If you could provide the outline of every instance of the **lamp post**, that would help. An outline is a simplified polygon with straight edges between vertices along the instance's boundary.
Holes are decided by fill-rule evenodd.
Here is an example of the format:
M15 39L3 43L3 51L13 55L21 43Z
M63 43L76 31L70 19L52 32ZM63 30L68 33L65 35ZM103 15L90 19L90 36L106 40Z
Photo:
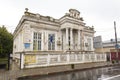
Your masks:
M119 60L118 57L118 50L117 37L116 26L116 22L114 20L114 24L115 36L115 45L116 53L116 57L117 59L115 60Z
M8 70L10 70L10 51L8 54Z

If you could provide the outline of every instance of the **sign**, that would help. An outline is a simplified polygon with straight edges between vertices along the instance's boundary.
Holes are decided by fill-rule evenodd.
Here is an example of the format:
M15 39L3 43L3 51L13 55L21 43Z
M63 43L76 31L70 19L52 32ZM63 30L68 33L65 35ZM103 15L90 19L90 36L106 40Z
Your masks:
M30 43L24 43L24 45L25 49L29 49L30 47Z
M119 49L120 47L119 43L118 45L117 43L115 46L116 49Z
M36 63L36 56L34 55L25 55L25 64L31 64Z

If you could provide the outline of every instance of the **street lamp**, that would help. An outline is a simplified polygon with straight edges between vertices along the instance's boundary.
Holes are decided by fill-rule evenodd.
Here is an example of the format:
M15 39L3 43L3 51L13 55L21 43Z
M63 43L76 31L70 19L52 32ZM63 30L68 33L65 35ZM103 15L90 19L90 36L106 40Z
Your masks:
M118 57L118 49L119 45L117 43L117 37L116 26L116 22L114 20L114 24L115 36L115 45L116 53L116 57L117 59L115 60L119 60Z

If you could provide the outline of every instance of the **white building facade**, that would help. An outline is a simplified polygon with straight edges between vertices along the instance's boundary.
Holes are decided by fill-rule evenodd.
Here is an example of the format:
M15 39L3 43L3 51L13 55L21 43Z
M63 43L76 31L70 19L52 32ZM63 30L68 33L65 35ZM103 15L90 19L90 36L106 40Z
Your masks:
M72 52L74 56L76 55L74 55L76 51L81 54L82 53L89 52L94 53L93 42L94 32L95 32L93 27L86 26L84 22L83 23L83 19L80 15L80 12L75 9L70 9L68 14L67 12L63 17L62 17L59 19L55 19L49 16L43 16L39 14L31 13L30 11L29 13L27 9L26 10L15 30L14 33L14 39L13 50L13 54L14 58L19 60L19 59L21 60L17 62L22 63L20 64L22 68L27 67L29 67L31 66L27 64L35 64L39 63L38 60L41 62L42 62L46 61L46 65L49 64L51 58L54 62L55 60L55 56L57 55L57 59L56 60L59 61L60 59L60 55L63 54L61 55L65 54L66 55L66 59L68 60L68 53L71 52ZM42 56L47 54L47 57L44 56L45 60L44 59L39 57L39 59L37 57L40 55ZM50 54L51 54L54 56L53 60L51 57L50 59ZM76 54L77 57L74 59L78 59ZM34 66L32 65L32 67L35 67L35 65ZM70 53L69 57L71 55ZM26 66L25 66L26 64L28 65ZM57 61L56 64L58 63ZM21 57L20 55L21 53ZM49 56L49 60L48 58ZM65 62L67 63L69 62ZM61 64L63 64L62 62ZM91 58L92 60L92 57Z

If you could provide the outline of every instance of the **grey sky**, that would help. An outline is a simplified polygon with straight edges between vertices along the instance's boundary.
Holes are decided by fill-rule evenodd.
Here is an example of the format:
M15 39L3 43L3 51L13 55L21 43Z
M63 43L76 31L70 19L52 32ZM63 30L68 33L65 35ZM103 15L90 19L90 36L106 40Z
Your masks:
M29 8L29 11L35 13L39 13L39 14L47 16L51 16L58 19L58 18L62 17L65 13L67 13L70 8L73 8L79 10L81 13L81 15L79 16L83 17L84 21L85 22L87 26L94 26L95 30L96 31L95 36L100 35L102 35L103 40L107 40L113 38L114 38L114 29L113 22L116 21L117 25L118 38L120 35L120 0L1 0L0 5L0 25L4 25L9 26L8 29L8 30L13 32L25 10L25 8Z

